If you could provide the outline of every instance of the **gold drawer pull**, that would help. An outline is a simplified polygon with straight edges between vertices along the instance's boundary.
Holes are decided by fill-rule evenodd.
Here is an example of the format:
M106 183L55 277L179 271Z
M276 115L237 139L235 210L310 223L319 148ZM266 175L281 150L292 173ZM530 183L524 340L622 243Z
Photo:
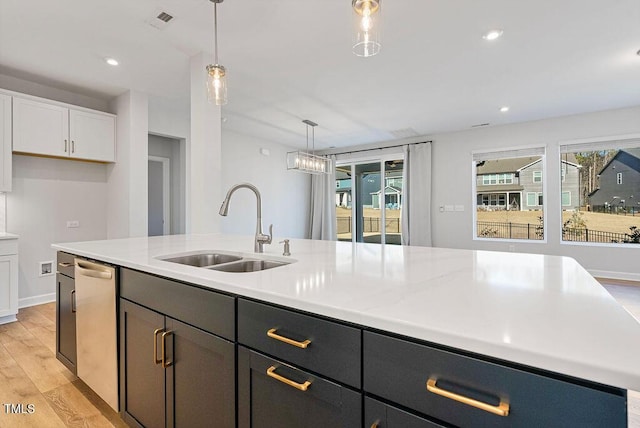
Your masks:
M73 265L72 263L64 262L60 262L58 263L59 267L65 268L69 267Z
M283 342L296 347L300 348L305 349L311 344L311 340L307 339L307 340L301 342L276 334L277 328L273 328L267 331L267 336Z
M154 354L153 356L154 364L160 364L162 363L162 359L158 359L157 357L158 353L157 352L158 334L165 331L163 328L159 328L154 331L154 343L153 350Z
M301 391L306 391L311 384L308 380L303 383L297 383L293 381L275 373L276 367L272 366L267 369L266 373L268 376L295 388Z
M440 388L436 386L437 380L430 378L427 382L427 390L433 393L459 402L500 416L508 416L509 412L509 404L504 402L501 400L498 406L491 405L480 401L457 394Z
M379 426L379 420L376 420L371 426L370 428L378 428Z
M161 337L162 341L161 354L162 368L166 368L172 365L174 361L168 360L167 361L166 354L166 337L170 335L173 335L173 331L167 331L163 333Z

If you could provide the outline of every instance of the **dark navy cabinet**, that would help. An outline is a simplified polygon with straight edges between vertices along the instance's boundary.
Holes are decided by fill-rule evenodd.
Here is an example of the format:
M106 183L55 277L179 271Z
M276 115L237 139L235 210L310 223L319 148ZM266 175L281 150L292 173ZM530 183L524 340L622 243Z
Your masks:
M57 257L57 272L56 276L57 280L56 295L56 357L60 361L71 371L76 375L76 330L75 297L74 260L74 256L70 254L62 252L58 252Z

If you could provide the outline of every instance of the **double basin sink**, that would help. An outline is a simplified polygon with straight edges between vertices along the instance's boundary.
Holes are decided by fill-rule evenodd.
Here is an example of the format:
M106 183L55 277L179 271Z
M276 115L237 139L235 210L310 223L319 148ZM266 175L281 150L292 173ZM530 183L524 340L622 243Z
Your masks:
M260 271L290 264L291 262L277 260L261 259L240 256L211 251L213 252L206 252L182 254L175 254L158 258L164 261L208 269L225 272L240 273L253 272Z

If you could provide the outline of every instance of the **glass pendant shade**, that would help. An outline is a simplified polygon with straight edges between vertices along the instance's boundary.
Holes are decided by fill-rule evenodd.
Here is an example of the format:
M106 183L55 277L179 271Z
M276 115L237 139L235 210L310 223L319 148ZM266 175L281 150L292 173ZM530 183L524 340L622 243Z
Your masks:
M358 56L365 57L373 56L379 53L381 47L380 32L380 16L381 0L352 0L354 25L353 53Z
M214 65L208 65L206 69L207 71L207 93L209 102L215 102L216 105L223 105L227 104L227 90L226 71L224 66L216 64Z

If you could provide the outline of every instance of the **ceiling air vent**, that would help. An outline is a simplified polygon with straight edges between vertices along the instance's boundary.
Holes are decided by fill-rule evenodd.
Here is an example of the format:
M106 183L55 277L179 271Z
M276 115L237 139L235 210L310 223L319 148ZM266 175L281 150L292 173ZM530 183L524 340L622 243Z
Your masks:
M419 135L417 131L412 128L403 128L405 129L400 129L392 131L390 131L390 133L394 138L401 139L407 138L414 137Z
M155 28L162 30L174 19L174 16L167 12L160 9L156 9L155 14L145 22Z
M158 19L166 23L173 19L173 16L165 12L161 12L161 13L157 15L157 19Z
M489 123L482 123L480 124L476 124L471 126L471 128L482 127L488 126L491 124Z

